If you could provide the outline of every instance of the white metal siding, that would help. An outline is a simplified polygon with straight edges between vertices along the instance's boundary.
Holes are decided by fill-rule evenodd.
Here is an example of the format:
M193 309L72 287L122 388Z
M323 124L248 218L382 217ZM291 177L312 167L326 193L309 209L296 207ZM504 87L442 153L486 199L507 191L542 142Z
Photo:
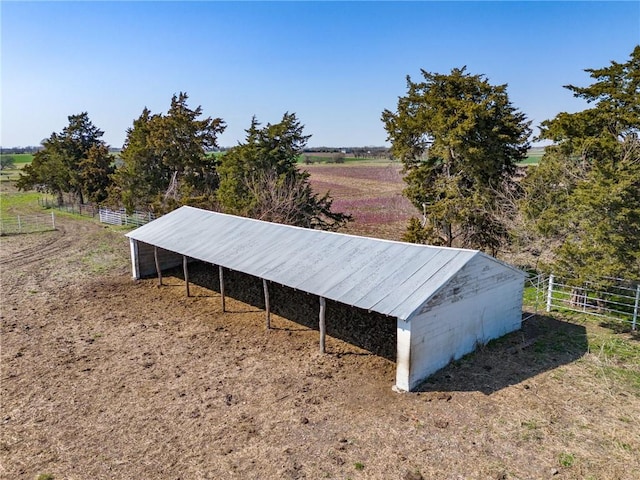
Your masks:
M506 275L501 265L486 258L480 258L466 266L437 294L419 310L417 315L411 318L411 372L409 382L411 390L428 376L445 366L451 361L457 359L474 350L476 346L520 328L523 285L523 278L516 272L511 272Z
M412 333L411 328L411 323L398 319L397 322L397 346L396 369L396 387L401 390L410 391L412 386L410 381L412 368L411 361L411 337Z

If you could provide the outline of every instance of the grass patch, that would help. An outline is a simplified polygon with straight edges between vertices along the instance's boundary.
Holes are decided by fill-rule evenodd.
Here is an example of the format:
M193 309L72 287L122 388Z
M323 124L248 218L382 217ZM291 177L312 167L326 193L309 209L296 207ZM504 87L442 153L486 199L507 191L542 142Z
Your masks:
M527 156L524 160L518 163L518 165L537 165L540 161L544 154L544 147L533 147L528 151Z
M560 466L567 468L572 466L575 462L575 457L573 454L569 453L564 453L564 452L559 455L558 462Z
M13 168L4 169L0 171L0 182L4 183L16 181L19 177L21 171L24 166L31 163L33 159L33 154L0 154L0 158L11 158L13 161Z
M33 158L33 154L6 154L2 153L4 154L0 154L0 158L2 158L11 157L13 160L15 165L21 165L29 164L32 162Z
M119 252L108 243L104 242L103 243L96 245L94 249L83 257L83 261L91 273L99 275L107 272L113 268L113 264L118 261Z
M594 334L589 336L589 351L594 360L592 370L595 377L608 381L614 380L616 384L629 386L633 394L640 396L640 344L634 339L623 334L610 333L603 329L602 333Z
M21 192L15 191L11 191L3 188L0 192L0 218L5 218L9 216L14 216L18 214L35 213L40 213L43 209L38 203L39 198L41 198L43 194L33 191Z
M551 356L584 348L586 341L586 358L589 370L595 378L617 386L636 396L640 396L640 343L637 335L632 332L621 332L604 325L596 318L587 315L570 312L570 314L562 313L553 316L562 320L568 326L572 325L584 327L585 335L577 335L569 329L551 329L542 332L532 347L538 356Z

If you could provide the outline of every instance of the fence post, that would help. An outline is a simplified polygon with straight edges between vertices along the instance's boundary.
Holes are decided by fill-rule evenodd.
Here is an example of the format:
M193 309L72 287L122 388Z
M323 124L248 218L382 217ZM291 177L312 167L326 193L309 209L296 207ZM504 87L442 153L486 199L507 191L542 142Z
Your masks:
M554 275L550 273L549 279L547 297L546 308L546 312L550 312L551 311L552 301L553 288L554 280Z
M632 323L632 330L635 331L636 329L636 324L638 316L638 312L640 301L640 284L638 284L636 288L636 294L635 301L633 318Z
M17 216L18 228L18 233L22 233L21 224L21 220L19 215Z
M56 230L55 220L55 216L53 210L51 213L51 217L53 230Z

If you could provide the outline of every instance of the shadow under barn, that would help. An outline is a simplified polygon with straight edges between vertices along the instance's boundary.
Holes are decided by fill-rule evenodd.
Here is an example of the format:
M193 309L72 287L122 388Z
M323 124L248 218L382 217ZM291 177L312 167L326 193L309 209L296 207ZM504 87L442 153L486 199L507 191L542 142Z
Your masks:
M415 391L419 392L440 391L478 391L489 394L509 386L523 382L534 376L572 362L582 357L589 350L585 327L556 319L549 316L537 315L523 322L521 329L481 346L474 352L452 362L426 379ZM326 299L326 334L372 353L395 363L397 346L397 326L396 319L374 312L370 312ZM271 312L309 329L318 330L319 301L317 296L274 283L268 282ZM265 303L262 279L224 268L225 295L240 301L261 311L265 310ZM192 261L189 265L189 282L214 292L220 293L218 267L204 262ZM168 275L184 281L183 268L177 267L164 272Z
M371 312L326 299L326 334L392 361L396 362L397 334L397 326L396 319L375 312ZM268 281L270 312L310 329L319 330L319 301L317 296ZM262 279L240 272L224 268L224 277L225 296L235 299L261 310L265 310L265 303ZM220 287L218 267L201 261L191 261L188 266L189 282L220 294ZM183 267L176 267L163 274L184 280Z

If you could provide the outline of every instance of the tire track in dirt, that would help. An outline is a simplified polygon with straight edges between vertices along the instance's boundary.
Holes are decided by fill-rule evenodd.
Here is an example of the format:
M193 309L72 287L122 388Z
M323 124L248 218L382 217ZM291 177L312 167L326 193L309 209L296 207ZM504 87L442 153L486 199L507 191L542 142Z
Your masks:
M56 255L66 249L72 248L75 245L73 233L85 234L89 232L90 226L83 221L73 222L73 228L69 229L69 225L59 224L56 229L56 234L53 238L49 237L34 245L10 254L0 256L0 265L3 268L11 268L20 267L43 261ZM69 231L74 231L71 235Z
M56 254L62 250L71 246L72 244L71 240L66 239L67 232L64 227L58 227L56 231L57 235L53 239L48 238L44 241L38 244L10 254L11 255L4 255L0 257L0 264L4 267L18 267L28 265L35 262L41 261L50 256Z

